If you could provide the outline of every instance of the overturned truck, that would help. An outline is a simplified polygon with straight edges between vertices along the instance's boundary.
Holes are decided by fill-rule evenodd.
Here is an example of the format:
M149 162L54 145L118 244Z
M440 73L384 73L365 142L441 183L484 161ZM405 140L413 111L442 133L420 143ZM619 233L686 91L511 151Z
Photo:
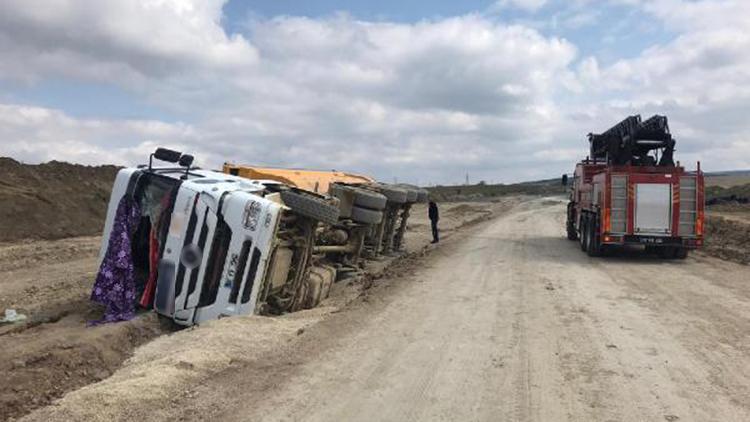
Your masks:
M193 166L192 156L159 147L149 160L149 164L120 170L116 177L107 212L100 255L100 268L92 297L107 306L105 322L132 318L135 305L154 310L162 317L186 326L225 316L256 313L277 314L318 306L342 272L356 268L360 259L373 252L372 238L379 239L377 251L383 251L384 215L406 209L410 199L417 200L417 193L385 186L377 190L342 186L331 194L321 193L268 177L260 179L201 169ZM393 230L390 248L398 247L398 229ZM169 166L155 167L153 160L169 162Z
M590 155L576 165L567 211L566 228L568 240L579 240L581 249L591 256L597 256L609 249L624 245L645 245L647 250L657 253L662 257L684 259L690 250L702 246L704 221L704 178L698 162L697 171L687 171L674 160L675 141L669 130L667 117L656 115L643 122L638 114L627 118L601 134L589 134Z
M269 181L257 181L192 167L192 157L161 148L152 155L148 166L121 169L116 177L109 204L100 256L102 264L95 289L111 288L110 296L116 295L122 286L115 284L99 286L101 278L133 279L136 299L142 307L149 308L181 325L190 325L223 316L264 312L282 312L314 306L327 295L327 290L335 279L335 268L313 258L313 249L318 224L338 222L338 200ZM116 274L104 264L113 258L128 257L129 263L114 265ZM124 227L120 216L126 207L134 217L128 227ZM179 164L171 167L154 167L153 159ZM123 273L123 267L131 270L132 274ZM114 315L118 310L106 310Z

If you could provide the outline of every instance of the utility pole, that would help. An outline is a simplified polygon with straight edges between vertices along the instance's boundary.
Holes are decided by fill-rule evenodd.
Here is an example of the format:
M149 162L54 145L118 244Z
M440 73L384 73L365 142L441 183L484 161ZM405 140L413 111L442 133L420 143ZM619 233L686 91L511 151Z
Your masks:
M469 174L467 171L465 179L465 185L469 185Z

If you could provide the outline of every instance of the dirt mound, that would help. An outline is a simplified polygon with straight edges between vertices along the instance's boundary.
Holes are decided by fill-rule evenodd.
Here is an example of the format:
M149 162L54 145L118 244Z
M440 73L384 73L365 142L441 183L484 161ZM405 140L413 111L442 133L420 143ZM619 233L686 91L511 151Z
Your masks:
M98 234L102 228L111 189L118 167L114 166L84 166L54 161L37 165L23 164L9 158L0 157L0 201L3 205L0 209L0 241L10 241L28 238L37 239L56 239L65 237Z
M723 259L750 265L750 225L739 220L713 216L706 217L706 237L704 251L709 254Z
M16 324L0 324L0 378L3 382L0 391L0 420L20 416L37 407L45 405L67 392L108 377L132 353L133 349L163 332L155 314L149 313L126 323L87 328L86 321L101 319L101 307L90 302L89 298L98 263L97 256L101 239L97 237L77 237L57 240L25 240L21 242L0 244L0 314L6 309L14 309L28 317L26 321Z
M162 333L155 314L150 313L129 322L86 328L85 321L98 315L94 311L68 316L54 323L41 324L17 333L8 333L0 336L0 376L5 386L0 392L0 421L22 415L33 409L50 403L67 392L109 377L132 353L135 348Z
M460 215L468 213L476 212L478 207L467 204L461 204L447 209L447 214L453 214Z

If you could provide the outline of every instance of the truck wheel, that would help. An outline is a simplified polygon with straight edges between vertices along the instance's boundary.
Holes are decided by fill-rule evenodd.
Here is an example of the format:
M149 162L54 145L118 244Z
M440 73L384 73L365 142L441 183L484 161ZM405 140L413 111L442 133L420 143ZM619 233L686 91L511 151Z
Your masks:
M403 204L408 202L408 196L407 191L394 185L389 185L381 184L376 186L381 193L391 202L399 204Z
M405 201L409 203L413 203L417 202L418 196L418 189L408 185L400 184L396 186L406 191L407 195L407 201Z
M336 224L338 221L340 211L338 205L338 198L333 204L324 197L296 189L285 189L280 192L281 199L283 200L284 204L300 215L331 225Z
M356 207L352 207L351 215L351 219L356 222L366 224L377 224L381 222L383 217L382 211L368 209L355 206Z
M588 220L588 225L587 232L588 236L587 245L587 249L586 251L589 256L594 257L599 256L601 251L601 245L598 238L597 233L597 218L598 217L594 216Z
M577 240L578 239L578 235L576 231L574 226L570 223L568 223L566 229L567 235L567 239L573 241Z
M330 192L332 196L339 196L336 194L345 191L353 192L353 205L374 210L381 210L385 208L387 200L385 196L379 193L356 187L337 184L332 184L330 188Z
M426 190L419 187L415 185L407 184L398 184L397 186L407 190L408 196L408 202L419 203L424 203L428 202L428 193Z
M587 250L588 232L588 214L584 213L581 217L580 224L580 231L579 235L580 245L581 250L585 252Z
M659 248L659 249L658 253L660 258L665 259L671 259L675 258L675 248L671 246L666 246Z
M567 240L578 240L578 234L575 228L574 222L575 218L574 217L573 205L571 202L568 206L567 217L566 222Z
M687 248L683 247L677 247L674 254L675 258L680 259L682 260L687 258L688 256L689 251Z

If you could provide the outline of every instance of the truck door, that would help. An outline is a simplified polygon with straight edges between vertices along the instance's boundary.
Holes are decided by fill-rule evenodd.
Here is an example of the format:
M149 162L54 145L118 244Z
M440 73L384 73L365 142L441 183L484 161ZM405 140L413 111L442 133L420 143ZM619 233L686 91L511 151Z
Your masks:
M661 235L663 236L671 234L672 208L672 185L669 183L635 183L635 209L634 230L635 234Z

